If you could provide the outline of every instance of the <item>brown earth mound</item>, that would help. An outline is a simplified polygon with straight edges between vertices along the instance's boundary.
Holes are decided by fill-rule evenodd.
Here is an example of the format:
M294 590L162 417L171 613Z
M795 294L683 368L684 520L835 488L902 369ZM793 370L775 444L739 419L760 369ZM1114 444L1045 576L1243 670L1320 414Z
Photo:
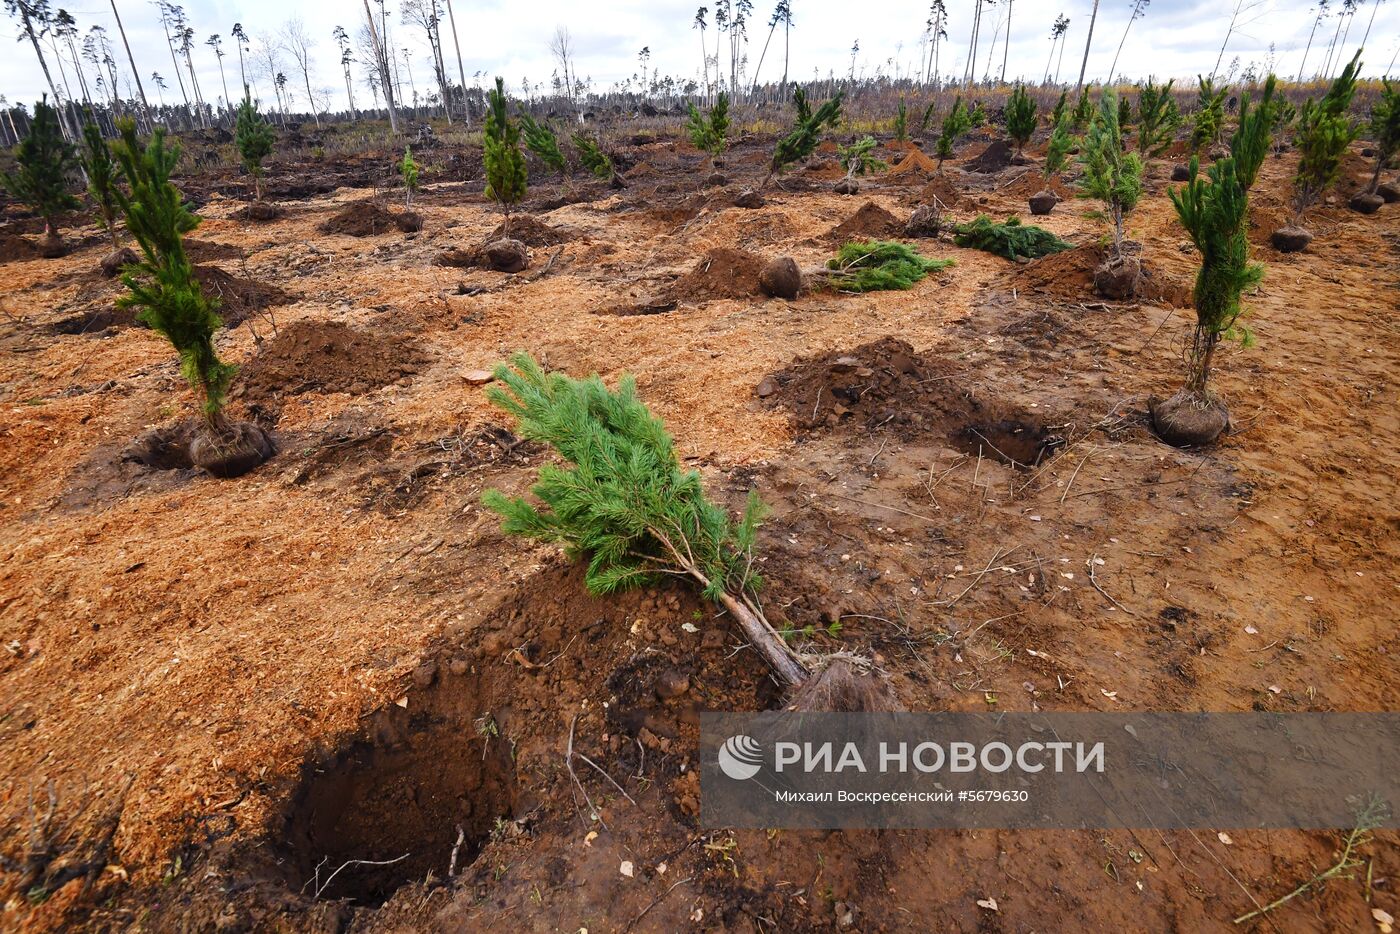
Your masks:
M713 300L742 298L758 294L760 276L765 265L763 258L746 251L728 248L718 248L709 251L703 259L668 290L667 297L672 301L691 303Z
M920 172L933 177L937 171L937 163L917 148L911 148L903 158L889 169L888 175L897 176L912 172Z
M1019 293L1040 295L1073 302L1091 301L1097 298L1094 291L1094 271L1105 259L1105 249L1097 243L1087 243L1013 268L1008 275L1009 284ZM1159 270L1154 271L1148 263L1144 262L1136 296L1143 301L1158 302L1176 307L1191 306L1193 283ZM1131 252L1133 244L1125 243L1125 250Z
M194 238L185 238L183 242L187 256L193 262L197 263L224 260L238 260L246 257L246 251L239 246Z
M955 184L947 175L937 174L920 189L918 199L921 204L932 204L935 198L943 207L953 207L959 202L960 194Z
M417 344L399 339L390 339L337 322L300 321L282 330L264 343L261 352L240 370L232 395L245 401L252 409L275 415L283 397L309 393L333 393L362 394L417 374L427 361L427 356Z
M380 234L398 229L395 217L392 213L374 201L366 200L352 203L321 224L318 229L324 234L337 234L361 237Z
M828 232L827 239L838 244L854 239L888 237L898 235L903 227L903 222L889 211L871 202L867 202L854 214L845 221Z
M507 238L518 240L532 247L538 247L556 245L571 240L572 236L564 231L546 224L529 215L520 215L511 218L508 233L504 223L497 226L486 238L486 243Z
M948 359L915 352L907 342L894 338L885 338L849 351L835 351L818 357L799 359L791 367L766 378L758 389L769 405L788 409L797 428L809 433L833 430L860 433L888 428L906 439L929 434L946 437L955 448L1021 466L1033 465L1063 442L1042 421L981 394L966 383L961 369Z
M35 259L39 256L38 248L29 239L15 235L8 235L0 238L0 262Z
M215 266L195 266L195 274L201 285L206 296L219 299L218 312L226 327L235 327L250 316L271 307L287 303L292 297L281 288L249 278L236 277Z
M969 171L984 174L989 174L999 172L1011 165L1013 156L1012 148L1003 140L994 140L978 155L964 162L963 168Z

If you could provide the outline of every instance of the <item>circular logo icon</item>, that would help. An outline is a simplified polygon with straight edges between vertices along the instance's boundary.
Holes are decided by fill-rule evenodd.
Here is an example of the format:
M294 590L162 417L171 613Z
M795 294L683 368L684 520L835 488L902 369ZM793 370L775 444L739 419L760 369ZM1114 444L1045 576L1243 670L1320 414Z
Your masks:
M761 770L761 748L758 742L749 736L741 734L730 737L721 747L718 753L718 763L722 772L728 777L735 780L746 780L751 778Z

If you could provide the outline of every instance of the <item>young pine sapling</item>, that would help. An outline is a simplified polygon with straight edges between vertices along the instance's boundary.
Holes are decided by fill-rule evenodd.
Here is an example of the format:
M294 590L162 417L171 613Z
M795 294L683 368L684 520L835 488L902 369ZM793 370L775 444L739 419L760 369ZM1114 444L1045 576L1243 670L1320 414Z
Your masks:
M1169 80L1165 85L1157 86L1150 77L1139 93L1136 150L1144 160L1161 155L1171 143L1181 120L1180 111L1172 92L1175 79Z
M1230 143L1230 155L1217 161L1208 169L1209 181L1201 176L1198 156L1191 159L1189 181L1181 188L1168 191L1178 218L1199 252L1201 261L1192 295L1197 318L1189 359L1186 385L1167 401L1152 400L1150 407L1155 429L1164 440L1177 445L1198 445L1213 442L1228 424L1228 411L1208 387L1214 352L1221 339L1238 338L1246 347L1253 341L1249 330L1239 325L1242 293L1256 287L1262 279L1263 267L1250 261L1247 228L1248 193L1269 149L1274 115L1276 78L1268 76L1258 108L1251 108L1248 94L1241 98L1239 123Z
M216 311L217 301L205 296L184 248L183 236L197 226L200 219L190 212L170 178L180 156L180 144L166 145L164 128L158 127L145 147L138 141L134 120L119 120L119 138L112 150L130 187L129 194L117 189L117 198L128 230L141 248L140 261L127 267L120 278L130 292L118 300L118 306L139 308L137 319L171 342L181 360L181 372L199 396L204 426L190 447L191 460L217 476L235 476L254 468L273 452L263 431L250 423L231 422L222 414L227 390L236 368L220 359L214 347L213 334L223 324Z
M884 163L872 155L877 143L873 136L868 135L847 146L838 146L838 161L842 168L846 170L846 179L851 180L856 176L863 176L871 174L886 167Z
M59 230L59 214L80 207L78 199L69 191L70 177L77 165L74 149L63 138L56 110L48 105L45 98L35 104L29 133L16 150L16 172L0 174L0 182L11 195L28 205L44 222L44 238L39 245L41 254L49 259L62 255L64 249Z
M120 208L117 196L117 188L121 172L100 129L95 123L87 122L83 128L83 148L79 156L80 161L88 180L88 191L101 217L103 226L107 230L114 252L123 248L118 232L117 216Z
M1051 188L1051 183L1055 176L1063 170L1067 162L1069 151L1073 146L1073 139L1070 134L1070 118L1068 114L1063 114L1055 125L1048 141L1043 167L1043 174L1046 184L1045 188L1031 196L1028 202L1033 215L1045 215L1051 213L1059 198Z
M620 185L612 160L602 149L597 141L582 133L574 133L571 140L579 153L579 161L587 170L597 178L610 180L615 186Z
M908 116L906 103L905 99L901 96L893 127L895 141L902 143L908 141Z
M1377 193L1382 170L1400 150L1400 88L1385 79L1379 97L1372 106L1369 127L1375 150L1375 166L1370 182L1364 191L1352 199L1353 208L1368 213L1374 213L1385 200Z
M1112 223L1112 250L1106 262L1094 271L1095 288L1105 297L1118 299L1131 297L1135 293L1140 273L1140 263L1123 255L1125 217L1134 209L1142 193L1142 160L1136 152L1124 153L1121 129L1118 123L1117 92L1111 86L1103 90L1098 110L1084 138L1079 160L1084 167L1079 196L1099 199Z
M1273 233L1270 241L1283 252L1294 252L1305 248L1312 238L1312 233L1302 226L1305 214L1339 178L1343 160L1350 145L1359 134L1359 125L1349 114L1360 64L1360 51L1333 81L1321 101L1307 100L1299 114L1295 142L1300 155L1294 182L1293 212L1288 225Z
M807 158L815 151L820 141L823 130L828 127L834 127L840 120L843 91L839 91L813 112L801 87L794 87L794 105L797 112L795 122L791 131L777 142L768 173L760 187L766 187L772 179L787 167Z
M263 199L263 162L272 151L275 139L274 130L256 109L246 88L245 97L237 110L235 130L235 141L244 166L253 177L255 202Z
M406 146L404 156L400 166L405 192L405 210L411 210L413 198L419 189L420 167L413 157L410 146Z
M486 196L497 202L503 213L503 235L508 239L511 208L525 198L528 177L526 163L520 148L519 129L508 115L503 79L497 76L495 88L489 93L489 108L484 123L484 158L487 184L485 190Z
M1198 89L1197 108L1193 116L1192 130L1189 142L1192 155L1198 155L1204 150L1217 143L1224 128L1224 118L1225 102L1229 92L1228 86L1216 90L1213 79L1198 76Z
M1030 140L1037 126L1037 103L1026 91L1023 85L1018 83L1012 91L1005 108L1005 115L1008 134L1014 143L1016 156L1021 156L1025 146Z
M693 102L689 106L689 114L686 129L690 141L699 149L709 155L711 171L716 169L716 161L727 147L730 124L729 111L729 100L727 94L721 91L707 114L703 114Z
M955 140L972 127L971 121L961 97L957 96L951 108L942 121L940 135L936 143L935 152L937 156L937 168L941 173L942 163L953 156Z
M542 124L534 120L529 113L522 111L518 119L526 148L550 168L563 174L567 174L567 162L564 154L559 145L558 139L552 128L546 124Z

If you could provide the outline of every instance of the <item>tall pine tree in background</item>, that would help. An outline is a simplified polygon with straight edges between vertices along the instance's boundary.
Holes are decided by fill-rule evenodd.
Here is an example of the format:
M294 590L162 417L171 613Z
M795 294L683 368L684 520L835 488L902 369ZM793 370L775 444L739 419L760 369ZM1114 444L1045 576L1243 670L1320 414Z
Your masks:
M74 149L64 140L55 109L49 106L45 98L36 103L28 136L21 142L16 152L16 172L0 174L0 182L16 198L26 204L44 220L45 237L40 249L46 257L61 255L63 249L58 223L60 213L78 208L80 203L69 190L71 173L77 167Z
M498 203L504 215L503 232L508 238L511 208L524 198L527 186L527 168L519 143L519 129L508 116L503 79L497 76L495 89L489 93L489 107L484 126L484 157L487 183L484 194Z

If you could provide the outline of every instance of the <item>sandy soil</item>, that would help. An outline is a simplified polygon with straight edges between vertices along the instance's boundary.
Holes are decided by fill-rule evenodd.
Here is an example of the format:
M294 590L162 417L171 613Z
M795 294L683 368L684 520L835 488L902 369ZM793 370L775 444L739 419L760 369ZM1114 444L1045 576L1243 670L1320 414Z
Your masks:
M264 226L233 219L240 204L209 188L200 260L245 283L274 287L217 344L241 369L232 408L272 428L280 454L233 482L121 460L136 435L194 411L168 346L146 329L104 316L121 287L94 271L106 245L95 228L78 229L68 258L7 262L0 328L0 644L1 928L170 930L870 930L1239 930L1230 919L1284 894L1333 862L1340 834L1294 832L705 832L696 825L695 712L772 706L776 688L724 620L681 589L593 600L557 553L506 540L477 500L486 487L523 491L546 453L519 441L464 376L519 348L575 375L629 373L716 494L735 504L754 486L776 509L760 536L771 616L795 628L843 625L817 641L875 652L910 710L1393 710L1400 516L1397 398L1400 214L1355 215L1343 207L1365 164L1309 220L1317 238L1307 253L1282 257L1257 239L1269 275L1249 306L1260 346L1220 353L1215 386L1230 402L1234 430L1209 452L1169 449L1147 431L1145 401L1179 385L1194 257L1164 195L1168 165L1157 165L1129 229L1153 278L1150 301L1105 304L1085 284L1103 228L1086 202L1064 201L1042 224L1083 248L1025 266L927 239L920 250L958 263L902 294L715 297L707 259L731 249L817 267L833 250L830 233L868 203L906 219L930 180L917 170L870 182L853 198L830 192L830 165L794 174L757 211L731 207L733 194L764 172L757 140L728 155L729 188L697 190L703 159L665 141L629 151L629 188L549 184L531 191L535 219L564 234L518 276L435 265L440 253L474 247L499 221L472 182L431 184L418 201L422 234L322 235L318 225L373 191L347 188L283 203L284 217ZM1297 898L1255 926L1290 931L1371 930L1373 907L1398 915L1396 835L1387 831L1363 848L1366 872ZM936 189L957 194L956 216L1019 214L1040 181L1017 170L974 176L949 163ZM849 354L877 373L869 393L837 413L830 361ZM1269 160L1259 184L1261 212L1282 205L1293 156ZM576 759L578 786L565 765L569 743L610 770L629 797ZM996 455L1026 437L1038 458L1026 468ZM931 392L896 374L905 362L940 381ZM688 689L663 701L655 689L684 677Z

